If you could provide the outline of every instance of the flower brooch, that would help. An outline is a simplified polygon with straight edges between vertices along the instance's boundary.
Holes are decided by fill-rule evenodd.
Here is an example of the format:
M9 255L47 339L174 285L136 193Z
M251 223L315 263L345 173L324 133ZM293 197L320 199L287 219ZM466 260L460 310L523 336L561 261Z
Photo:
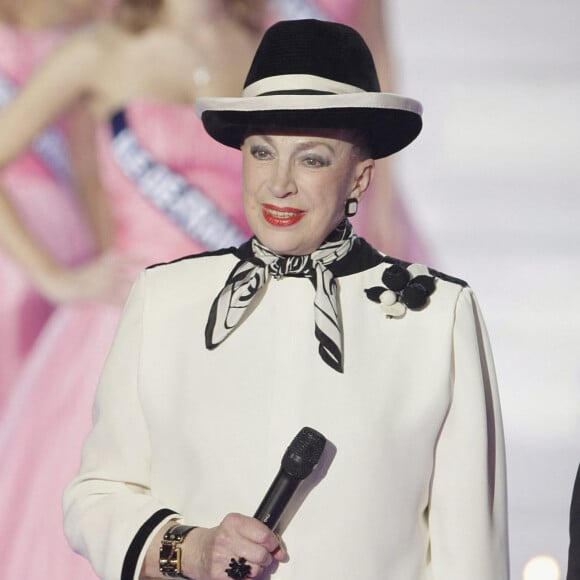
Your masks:
M405 313L407 308L414 310L418 310L425 306L429 297L435 289L435 277L424 274L420 274L413 277L409 269L395 264L386 269L381 277L384 286L375 286L364 290L367 296L372 301L380 304L387 318L401 318Z

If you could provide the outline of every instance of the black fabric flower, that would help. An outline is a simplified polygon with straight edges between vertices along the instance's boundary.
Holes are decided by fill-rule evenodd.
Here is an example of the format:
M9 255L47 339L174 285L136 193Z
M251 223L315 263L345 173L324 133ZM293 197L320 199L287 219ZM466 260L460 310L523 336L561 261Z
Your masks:
M403 316L407 309L418 310L426 306L429 296L435 291L435 278L428 275L420 275L413 277L408 269L395 263L386 269L381 277L384 286L375 286L364 290L366 294L371 301L379 303L386 316L390 318Z
M408 284L411 278L409 271L404 267L397 265L393 265L385 270L382 276L382 283L389 289L396 292L402 291Z

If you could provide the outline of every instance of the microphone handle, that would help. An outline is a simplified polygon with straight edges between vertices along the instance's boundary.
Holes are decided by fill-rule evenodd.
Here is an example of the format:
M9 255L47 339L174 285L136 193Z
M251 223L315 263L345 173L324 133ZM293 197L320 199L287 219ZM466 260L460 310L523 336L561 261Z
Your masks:
M253 517L264 523L269 529L273 530L278 523L283 512L297 488L301 480L297 478L290 476L281 469L272 483Z

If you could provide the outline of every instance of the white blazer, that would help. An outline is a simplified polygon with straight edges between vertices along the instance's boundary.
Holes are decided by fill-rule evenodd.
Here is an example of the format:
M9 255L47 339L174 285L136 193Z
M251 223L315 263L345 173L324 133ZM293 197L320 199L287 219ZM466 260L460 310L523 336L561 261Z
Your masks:
M283 538L291 559L269 573L276 580L334 580L338 578L414 580L503 580L508 578L504 446L497 389L486 331L472 289L442 275L425 308L387 319L380 305L368 299L364 290L382 284L381 277L389 263L361 254L354 269L337 277L344 330L344 374L334 371L320 359L314 332L313 285L308 279L291 277L270 281L244 322L216 350L206 350L203 334L210 306L238 259L233 250L187 258L147 270L133 288L96 395L93 430L85 444L80 472L65 492L65 529L72 547L89 559L102 579L136 579L152 535L170 518L181 518L190 525L213 527L229 512L253 514L279 468L284 449L303 426L313 427L328 437L328 450L286 524ZM424 266L412 265L412 274L429 273Z

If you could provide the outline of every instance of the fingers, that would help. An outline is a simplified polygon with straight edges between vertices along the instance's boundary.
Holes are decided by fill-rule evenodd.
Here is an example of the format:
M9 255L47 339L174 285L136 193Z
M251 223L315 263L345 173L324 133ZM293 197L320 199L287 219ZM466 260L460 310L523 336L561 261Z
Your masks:
M254 578L259 576L265 568L269 567L275 559L279 560L285 553L281 548L279 538L262 523L255 519L237 514L229 514L219 526L228 531L228 538L223 542L228 544L230 559L228 563L227 573L230 578ZM220 549L222 553L227 549L224 544ZM279 554L274 558L273 553ZM249 565L251 570L246 569Z
M185 572L187 576L201 580L226 580L230 578L257 578L276 561L283 561L286 557L286 552L280 544L280 539L262 523L254 518L233 513L227 515L216 528L198 528L186 536L184 544L187 553L184 558Z
M142 265L132 257L112 252L107 252L97 257L82 268L82 273L84 285L87 290L87 294L81 298L117 305L122 305L125 301L138 272L142 269Z
M239 514L230 514L224 519L224 523L230 524L240 537L245 539L254 544L258 544L264 547L268 552L272 552L277 549L280 543L278 536L274 533L264 524L257 519Z
M261 545L250 543L246 543L244 547L239 548L238 554L233 554L225 573L231 578L239 578L256 577L260 575L264 569L270 566L273 562L273 558L269 551Z

